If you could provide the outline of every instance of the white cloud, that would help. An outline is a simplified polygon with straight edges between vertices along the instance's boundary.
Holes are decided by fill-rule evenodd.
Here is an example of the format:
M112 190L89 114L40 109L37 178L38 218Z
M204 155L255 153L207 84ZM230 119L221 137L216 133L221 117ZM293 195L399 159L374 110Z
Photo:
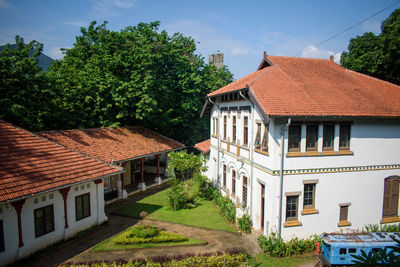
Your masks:
M0 8L5 8L3 9L11 7L11 4L6 1L8 0L0 0Z
M327 50L320 49L312 45L309 45L303 50L302 55L304 57L316 58L329 59L332 55L334 56L334 60L336 63L340 63L340 61L341 53L335 53L331 51Z
M83 27L89 25L89 22L85 21L67 21L69 22L64 22L65 25L69 25L79 27Z
M48 51L49 54L48 54L51 58L55 59L59 59L63 58L64 54L61 51L59 47L51 47Z
M132 8L135 4L135 0L94 0L92 1L93 5L93 8L97 15L105 17L108 16L113 16L117 15L117 13L116 9L128 9Z

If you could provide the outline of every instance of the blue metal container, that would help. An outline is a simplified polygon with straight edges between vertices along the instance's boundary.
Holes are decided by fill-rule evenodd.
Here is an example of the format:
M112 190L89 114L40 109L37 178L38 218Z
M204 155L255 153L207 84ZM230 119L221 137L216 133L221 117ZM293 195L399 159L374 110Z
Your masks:
M372 250L376 250L380 248L384 248L390 246L395 246L396 242L392 238L400 239L400 232L378 232L376 233L352 234L341 234L335 233L322 235L322 253L331 265L352 265L355 259L350 255L361 255L361 250L368 254Z

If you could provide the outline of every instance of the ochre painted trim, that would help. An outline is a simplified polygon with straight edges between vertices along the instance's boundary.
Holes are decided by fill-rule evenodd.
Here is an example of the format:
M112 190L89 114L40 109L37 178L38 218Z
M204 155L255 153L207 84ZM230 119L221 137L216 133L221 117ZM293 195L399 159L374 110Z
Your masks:
M284 227L291 227L302 226L302 223L298 221L288 221L284 223Z
M319 211L316 209L305 209L300 213L303 215L319 214Z
M255 152L268 156L269 156L269 152L258 149L254 149Z
M400 217L398 216L391 216L393 217L388 217L382 218L381 222L379 223L384 224L389 223L400 222Z
M339 221L338 226L338 227L342 227L351 226L351 223L348 221Z
M354 155L354 152L349 150L341 150L339 151L324 151L320 152L316 151L296 152L289 152L287 153L287 157L306 157L325 156L331 156L350 155Z

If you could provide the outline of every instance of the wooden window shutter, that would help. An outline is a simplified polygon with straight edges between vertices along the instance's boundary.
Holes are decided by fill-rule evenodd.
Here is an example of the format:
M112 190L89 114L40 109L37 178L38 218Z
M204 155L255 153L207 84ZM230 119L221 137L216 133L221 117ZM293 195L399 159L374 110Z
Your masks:
M340 216L339 221L347 221L348 219L348 206L341 206L340 209Z
M384 190L384 194L383 213L383 217L386 217L397 216L398 211L399 191L399 178L387 178L386 180L385 178Z

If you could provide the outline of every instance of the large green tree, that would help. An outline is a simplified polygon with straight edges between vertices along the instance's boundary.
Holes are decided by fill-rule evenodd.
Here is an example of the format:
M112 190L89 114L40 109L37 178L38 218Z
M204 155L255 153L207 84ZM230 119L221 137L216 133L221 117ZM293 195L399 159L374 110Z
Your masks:
M118 32L107 29L106 22L100 25L93 21L88 28L81 28L81 35L77 36L73 48L65 50L65 55L63 59L53 63L48 74L53 82L60 97L58 103L64 115L61 127L66 128L75 128L119 125L142 125L181 141L188 145L201 140L208 135L209 120L199 118L200 113L206 94L223 86L232 81L232 75L226 67L219 69L205 63L203 58L195 54L195 43L193 39L177 33L171 36L165 31L158 31L159 22L141 23L136 26L130 26Z
M36 41L32 41L28 44L24 44L23 39L16 35L16 49L11 49L8 43L0 52L0 118L24 128L32 130L41 130L54 125L55 95L51 89L46 75L39 66L35 58L41 53L43 45Z
M351 39L348 48L348 52L343 52L341 58L341 65L347 68L363 73L398 84L400 84L400 9L396 9L387 19L382 22L381 28L381 32L378 36L371 32L368 32L363 35Z

